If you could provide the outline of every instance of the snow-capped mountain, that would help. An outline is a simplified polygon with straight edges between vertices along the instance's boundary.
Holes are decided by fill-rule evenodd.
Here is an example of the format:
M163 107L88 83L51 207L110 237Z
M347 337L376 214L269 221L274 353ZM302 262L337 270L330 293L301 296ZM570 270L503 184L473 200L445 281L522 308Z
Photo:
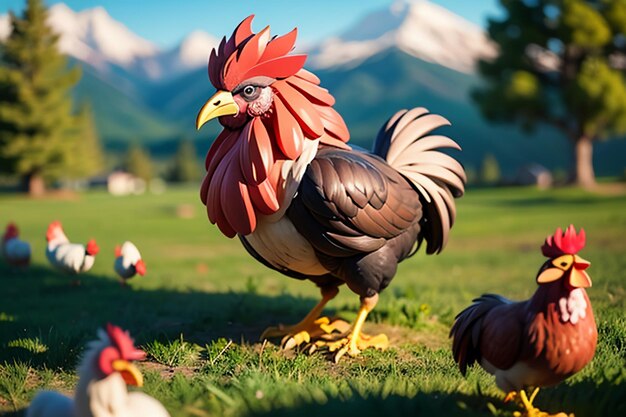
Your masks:
M326 68L338 66L355 66L372 56L391 48L397 48L415 57L459 71L469 73L474 71L475 64L479 58L488 57L495 55L495 49L489 42L482 29L444 8L425 0L398 0L387 9L374 12L364 17L340 36L330 38L308 51L310 56L309 64L317 68Z
M173 78L207 63L210 50L218 42L215 38L203 32L193 32L178 45L170 50L164 51L151 42L135 34L122 24L111 17L104 8L98 7L79 12L75 12L64 4L60 2L49 9L48 23L55 32L60 35L59 44L60 51L93 67L105 76L111 74L112 66L120 67L136 76L146 76L153 80ZM9 35L11 29L8 15L0 15L0 41Z
M153 56L138 60L135 66L136 71L143 71L145 75L154 80L168 80L180 75L194 70L207 65L210 52L219 42L214 36L202 31L194 31L187 36L178 46Z

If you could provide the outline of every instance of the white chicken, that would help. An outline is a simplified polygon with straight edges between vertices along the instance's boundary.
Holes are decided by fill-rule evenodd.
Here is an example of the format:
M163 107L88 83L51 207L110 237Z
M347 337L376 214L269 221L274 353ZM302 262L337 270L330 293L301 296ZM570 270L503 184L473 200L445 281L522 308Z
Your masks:
M120 248L120 246L116 246L115 251L115 257L114 268L116 272L121 278L122 285L125 285L126 281L137 274L144 276L146 272L146 266L137 247L131 241L125 241Z
M86 245L71 243L65 234L60 221L54 221L49 225L46 236L47 242L46 255L50 263L58 269L70 274L75 275L88 271L92 268L95 262L95 257L100 250L94 239L90 240ZM76 279L74 283L79 283Z
M143 359L146 353L135 348L129 334L118 327L108 324L105 332L102 328L98 332L98 339L90 343L78 369L79 380L74 399L52 391L43 391L37 394L26 412L26 417L137 417L141 416L160 417L169 417L170 415L160 402L144 393L138 392L128 392L126 385L143 386L143 376L132 361Z
M29 243L19 239L19 230L14 223L8 223L6 230L1 242L0 252L7 263L12 266L17 267L25 267L30 264L31 252L31 248Z

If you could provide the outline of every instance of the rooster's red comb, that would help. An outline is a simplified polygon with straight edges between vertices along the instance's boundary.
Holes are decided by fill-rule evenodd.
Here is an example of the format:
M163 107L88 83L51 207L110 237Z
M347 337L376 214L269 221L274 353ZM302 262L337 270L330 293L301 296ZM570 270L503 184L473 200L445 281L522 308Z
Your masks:
M544 256L551 258L554 258L566 254L575 254L584 248L586 238L584 229L581 228L579 234L577 234L574 226L571 224L564 233L561 228L557 228L556 232L552 235L547 237L545 242L541 249Z
M106 331L111 341L120 352L122 359L129 360L141 360L145 358L145 352L136 348L135 348L133 339L130 336L129 332L123 330L119 327L108 323L106 327Z
M283 36L271 38L268 26L256 34L252 32L251 23L255 15L251 15L241 22L228 40L224 37L218 47L213 49L209 58L208 71L210 79L215 88L230 91L242 82L253 77L262 76L278 79L286 78L295 74L302 68L306 59L306 55L287 55L294 47L297 34L297 28Z

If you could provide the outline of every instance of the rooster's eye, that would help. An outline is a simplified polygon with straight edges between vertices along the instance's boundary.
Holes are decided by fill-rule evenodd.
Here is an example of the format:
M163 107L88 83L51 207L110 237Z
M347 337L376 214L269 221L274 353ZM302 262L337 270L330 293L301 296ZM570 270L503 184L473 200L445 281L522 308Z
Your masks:
M255 100L258 96L260 92L260 91L259 87L251 85L247 85L241 90L241 94L243 98L249 101Z

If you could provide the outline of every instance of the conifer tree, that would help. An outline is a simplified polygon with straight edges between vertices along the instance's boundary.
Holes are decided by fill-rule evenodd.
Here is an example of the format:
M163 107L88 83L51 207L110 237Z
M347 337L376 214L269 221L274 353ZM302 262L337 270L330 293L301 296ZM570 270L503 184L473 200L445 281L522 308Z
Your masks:
M573 179L581 186L595 186L592 153L593 142L614 135L623 135L626 131L626 0L499 0L505 11L503 19L490 19L488 30L491 39L497 44L499 55L493 60L481 62L479 68L487 85L474 91L473 96L486 118L496 121L516 121L528 130L541 121L556 127L572 142L575 158ZM549 153L549 143L545 150Z
M126 171L148 182L153 178L153 168L151 158L147 151L137 144L133 144L128 150L125 158L124 167Z
M179 143L177 151L174 156L169 177L170 180L176 182L189 182L197 180L201 177L202 171L194 145L190 140L183 139Z
M104 166L104 161L103 152L98 133L96 128L92 109L90 105L86 104L81 107L76 119L76 126L71 143L73 150L69 153L68 168L65 172L65 175L72 178L79 178L103 172Z
M72 111L71 89L81 77L79 68L68 69L67 60L57 50L57 37L46 24L47 11L41 0L29 0L21 17L10 14L11 33L0 50L0 171L21 177L25 189L32 193L44 192L44 178L53 179L64 176L72 159L70 154L74 148L72 133L76 127Z

